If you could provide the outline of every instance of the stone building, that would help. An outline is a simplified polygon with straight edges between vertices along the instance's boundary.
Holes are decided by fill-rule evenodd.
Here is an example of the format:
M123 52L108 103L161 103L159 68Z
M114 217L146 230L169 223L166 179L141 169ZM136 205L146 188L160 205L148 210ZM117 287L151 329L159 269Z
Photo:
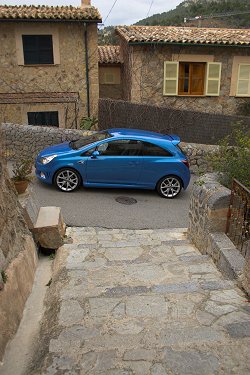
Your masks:
M99 71L99 88L100 88L99 92L100 98L121 99L123 98L122 83L122 62L120 58L120 46L105 45L107 46L99 46L98 49Z
M81 7L64 6L60 7L38 6L0 6L0 83L1 87L0 94L0 122L9 122L34 125L50 125L69 128L77 128L82 117L96 114L99 95L98 69L97 24L101 21L101 17L97 9L91 6L90 0L82 0Z
M233 114L239 111L239 105L248 105L250 94L250 29L216 29L181 27L152 26L126 26L116 28L120 41L120 52L123 63L123 99L137 103L165 105L175 108L214 113Z

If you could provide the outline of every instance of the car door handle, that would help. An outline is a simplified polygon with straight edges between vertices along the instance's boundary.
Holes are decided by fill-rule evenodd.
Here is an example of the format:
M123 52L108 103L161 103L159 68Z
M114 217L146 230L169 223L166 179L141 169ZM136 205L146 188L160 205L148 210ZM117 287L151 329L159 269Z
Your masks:
M137 161L133 161L129 162L129 165L138 165L140 163Z
M81 160L76 163L80 164L84 164L85 162L85 160Z

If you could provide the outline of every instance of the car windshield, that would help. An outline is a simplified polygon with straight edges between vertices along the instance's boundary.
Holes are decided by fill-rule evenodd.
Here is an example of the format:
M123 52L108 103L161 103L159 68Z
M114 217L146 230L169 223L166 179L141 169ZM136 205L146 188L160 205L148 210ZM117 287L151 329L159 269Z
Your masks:
M112 137L112 135L107 132L99 132L87 137L82 137L76 140L71 141L69 144L72 149L77 150L82 148L83 147L96 142L99 141Z

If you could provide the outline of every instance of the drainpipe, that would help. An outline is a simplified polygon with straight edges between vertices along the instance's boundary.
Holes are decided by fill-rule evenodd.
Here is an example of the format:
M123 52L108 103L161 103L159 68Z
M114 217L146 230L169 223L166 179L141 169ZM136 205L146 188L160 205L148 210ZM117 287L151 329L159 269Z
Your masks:
M86 80L87 98L87 103L86 101L87 109L87 116L90 117L90 91L89 72L89 61L88 44L88 40L87 25L85 21L84 24L84 34L85 52L85 58L86 76Z

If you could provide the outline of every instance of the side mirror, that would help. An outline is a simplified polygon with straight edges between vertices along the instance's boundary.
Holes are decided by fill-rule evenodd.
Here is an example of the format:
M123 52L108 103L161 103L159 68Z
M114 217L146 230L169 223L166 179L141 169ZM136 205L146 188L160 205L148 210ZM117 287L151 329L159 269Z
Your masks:
M96 158L100 155L99 151L94 151L91 156L92 158Z

